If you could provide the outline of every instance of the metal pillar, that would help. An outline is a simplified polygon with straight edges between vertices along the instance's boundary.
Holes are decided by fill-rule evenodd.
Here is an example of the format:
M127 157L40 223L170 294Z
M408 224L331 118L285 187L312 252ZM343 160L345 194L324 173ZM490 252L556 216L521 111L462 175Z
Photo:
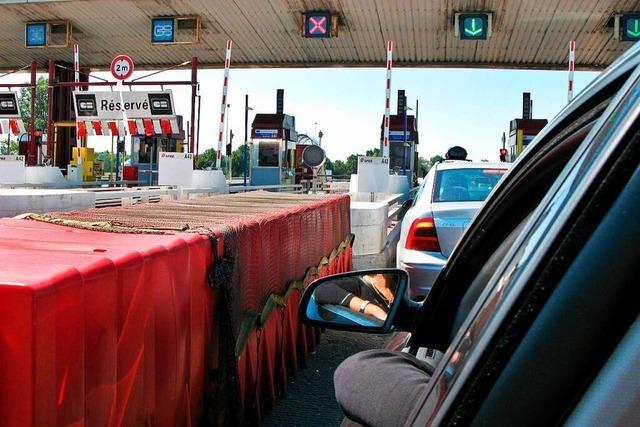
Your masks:
M244 139L243 162L243 181L245 187L247 184L248 159L248 116L249 106L248 101L249 97L247 93L245 96L245 126Z
M195 153L196 157L198 153L194 151L196 146L194 139L196 135L195 132L195 105L197 93L197 87L198 83L197 79L198 57L192 57L191 64L191 85L192 89L191 98L191 111L190 132L191 136L190 145L190 152Z
M48 66L48 103L47 126L47 155L53 160L55 156L53 152L54 148L54 123L53 119L54 103L55 68L55 60L50 60ZM52 167L56 165L52 163Z
M407 125L408 127L407 120L407 112L406 99L405 101L405 105L403 109L403 170L406 175L407 166L406 164L407 154Z
M29 138L27 156L27 164L32 166L37 164L37 155L36 153L37 149L35 143L35 106L36 96L37 74L37 64L35 60L32 60L30 69L31 75L31 106L30 104L31 116L29 130Z

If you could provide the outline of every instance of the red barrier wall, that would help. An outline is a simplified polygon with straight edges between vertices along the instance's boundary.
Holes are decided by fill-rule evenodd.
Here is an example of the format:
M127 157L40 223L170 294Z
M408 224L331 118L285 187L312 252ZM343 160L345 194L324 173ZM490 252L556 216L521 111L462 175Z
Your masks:
M54 214L47 220L65 222L85 229L62 226L44 222L0 218L0 418L3 426L80 425L130 425L185 426L197 425L204 419L203 404L207 391L207 421L236 419L224 412L226 400L239 402L238 417L248 423L259 423L262 408L271 406L319 340L319 331L299 324L297 311L302 289L315 277L351 269L350 245L339 245L349 233L349 199L345 196L322 198L311 196L302 203L293 195L246 194L185 201ZM129 234L140 229L155 230L176 234ZM178 233L185 221L197 234ZM105 227L118 233L93 231ZM240 217L232 216L253 209ZM209 414L216 407L221 413ZM238 370L231 376L229 368Z
M88 425L197 425L201 417L205 359L210 337L212 297L206 282L206 270L211 262L211 248L209 238L199 235L129 235L100 233L28 221L1 219L0 224L0 338L0 416L5 426Z

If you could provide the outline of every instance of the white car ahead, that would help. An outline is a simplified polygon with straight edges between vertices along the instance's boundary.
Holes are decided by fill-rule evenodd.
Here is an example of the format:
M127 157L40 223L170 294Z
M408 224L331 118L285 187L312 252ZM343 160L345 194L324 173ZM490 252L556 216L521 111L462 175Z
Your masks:
M397 248L397 267L406 270L410 277L409 296L413 299L420 299L426 296L455 246L486 198L507 170L509 163L474 162L459 160L446 160L433 166L430 170L419 189L411 207L406 213L402 221L401 233Z

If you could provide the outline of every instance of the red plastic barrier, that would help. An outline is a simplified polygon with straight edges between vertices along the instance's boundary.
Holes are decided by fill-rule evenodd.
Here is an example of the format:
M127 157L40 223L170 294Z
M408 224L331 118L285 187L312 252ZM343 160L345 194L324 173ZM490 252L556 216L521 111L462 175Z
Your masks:
M136 425L183 426L198 425L203 415L203 392L210 373L226 374L234 342L219 343L217 333L236 338L245 319L262 310L271 294L284 295L290 283L303 278L307 270L332 252L349 232L349 197L335 197L304 204L285 203L255 217L219 211L220 198L207 199L200 209L195 201L185 205L175 202L152 208L144 204L128 208L110 208L71 213L60 220L130 222L128 230L158 226L181 230L183 217L196 229L216 235L216 255L229 254L230 258L212 266L211 237L195 234L155 235L98 232L33 221L0 219L0 415L3 426L59 425ZM237 342L247 342L237 362L239 394L246 422L258 422L262 407L271 405L319 340L319 331L299 324L297 314L301 292L297 289L260 324ZM320 275L349 270L352 262L349 248L318 270ZM213 279L228 292L211 292L206 279L210 266ZM251 206L250 196L236 197L226 196L226 202ZM232 389L209 383L212 397L220 388L226 392ZM217 298L226 298L218 305L228 311L214 312ZM236 401L235 393L226 394L228 398ZM226 321L218 325L219 315Z
M100 233L35 222L3 219L0 223L0 379L0 412L5 426L54 425L196 425L201 418L205 359L211 332L211 294L205 280L207 268L211 261L211 246L207 237L196 235L159 236Z
M271 313L264 324L252 331L238 361L238 372L241 400L244 410L246 422L250 424L259 423L262 407L269 407L273 405L277 397L286 387L288 380L296 374L298 367L305 364L310 352L317 346L320 336L320 330L301 324L298 319L298 308L302 292L294 289L286 299L284 307L276 307ZM351 270L351 253L349 247L327 264L321 266L316 277Z

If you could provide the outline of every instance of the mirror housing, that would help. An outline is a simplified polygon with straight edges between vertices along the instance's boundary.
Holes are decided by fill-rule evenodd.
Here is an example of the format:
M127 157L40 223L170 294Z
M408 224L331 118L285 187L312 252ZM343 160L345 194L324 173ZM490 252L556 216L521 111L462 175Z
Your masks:
M327 276L318 279L309 285L304 292L299 307L299 317L304 323L323 328L382 334L389 332L393 326L403 329L410 327L421 304L409 300L406 296L409 277L403 269L376 269L350 272Z

